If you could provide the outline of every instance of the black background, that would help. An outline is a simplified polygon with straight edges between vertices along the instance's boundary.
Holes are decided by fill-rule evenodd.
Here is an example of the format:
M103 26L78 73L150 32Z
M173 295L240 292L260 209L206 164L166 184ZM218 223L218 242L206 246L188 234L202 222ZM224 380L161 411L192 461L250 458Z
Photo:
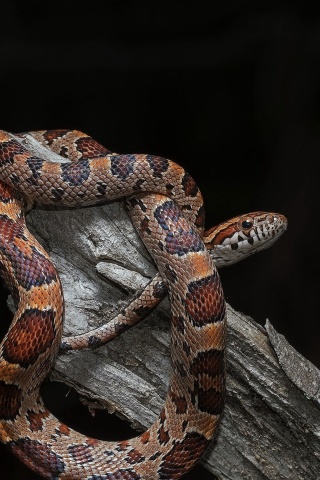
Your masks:
M289 229L273 247L229 269L220 271L227 300L233 307L251 316L263 326L267 317L299 352L320 368L318 307L319 291L319 208L318 169L320 154L320 16L307 2L233 1L213 2L211 10L203 2L89 2L85 5L57 1L50 3L31 0L6 2L1 6L0 53L0 129L12 132L56 128L73 128L86 132L112 151L123 153L146 153L162 155L183 165L196 180L204 196L208 227L238 214L258 210L276 211L287 215ZM8 465L7 478L36 479L14 462ZM2 448L0 454L7 459L8 455Z

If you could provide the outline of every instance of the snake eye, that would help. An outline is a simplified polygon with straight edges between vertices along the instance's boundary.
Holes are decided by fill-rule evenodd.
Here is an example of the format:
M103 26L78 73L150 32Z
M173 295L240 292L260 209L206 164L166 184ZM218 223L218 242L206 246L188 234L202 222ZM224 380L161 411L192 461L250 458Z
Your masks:
M242 221L241 226L244 229L249 229L253 227L253 221L250 219L246 219Z

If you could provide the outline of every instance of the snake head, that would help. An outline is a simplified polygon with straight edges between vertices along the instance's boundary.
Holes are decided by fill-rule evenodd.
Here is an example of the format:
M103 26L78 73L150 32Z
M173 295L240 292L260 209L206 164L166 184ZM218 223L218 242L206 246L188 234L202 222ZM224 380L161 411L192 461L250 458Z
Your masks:
M212 228L204 233L204 242L212 257L217 267L222 267L232 265L257 252L270 247L284 233L287 228L288 223L287 218L283 215L278 213L258 211L235 217Z

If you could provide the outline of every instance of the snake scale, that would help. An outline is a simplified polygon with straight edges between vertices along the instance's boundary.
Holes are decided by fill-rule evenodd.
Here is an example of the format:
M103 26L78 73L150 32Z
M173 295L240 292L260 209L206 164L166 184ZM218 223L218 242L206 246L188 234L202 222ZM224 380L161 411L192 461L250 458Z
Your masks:
M242 249L245 255L271 245L286 228L287 222L283 215L258 212L245 217L238 217L204 233L204 211L201 193L191 176L174 162L158 156L130 154L122 155L112 153L86 134L70 130L46 130L16 135L0 130L0 274L11 292L16 305L15 315L0 348L0 440L27 466L46 479L103 480L136 480L179 479L200 460L217 431L225 401L225 362L226 312L224 296L214 261L232 263L239 260L238 252ZM164 405L155 423L139 436L125 441L109 442L88 437L73 430L53 416L44 405L39 393L40 385L50 369L60 348L77 348L77 337L61 342L64 310L63 295L59 276L47 253L28 230L25 221L25 213L37 205L60 205L66 207L91 205L124 197L132 221L157 266L159 274L122 314L120 325L118 319L113 331L100 330L78 338L78 348L97 346L139 320L143 315L137 305L144 307L147 313L168 291L171 307L171 350L172 366L168 391ZM214 254L216 246L222 249Z

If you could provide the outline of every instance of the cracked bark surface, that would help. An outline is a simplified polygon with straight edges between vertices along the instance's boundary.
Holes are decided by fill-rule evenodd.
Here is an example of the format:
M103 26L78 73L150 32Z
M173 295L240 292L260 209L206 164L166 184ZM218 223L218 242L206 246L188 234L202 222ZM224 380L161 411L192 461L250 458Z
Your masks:
M219 435L201 463L217 478L223 480L261 479L276 480L318 480L320 470L320 371L299 354L267 322L265 330L252 319L228 307L227 386L227 398ZM73 210L47 210L35 209L26 217L29 228L51 255L59 271L63 285L66 307L64 335L80 334L102 324L117 314L120 309L130 301L131 295L143 287L156 272L148 254L134 229L121 203L115 202L107 205ZM71 386L95 408L105 408L125 419L137 430L146 429L157 416L162 406L168 386L170 359L170 303L165 299L150 316L110 343L94 351L74 352L59 355L49 377L53 380L62 381Z

